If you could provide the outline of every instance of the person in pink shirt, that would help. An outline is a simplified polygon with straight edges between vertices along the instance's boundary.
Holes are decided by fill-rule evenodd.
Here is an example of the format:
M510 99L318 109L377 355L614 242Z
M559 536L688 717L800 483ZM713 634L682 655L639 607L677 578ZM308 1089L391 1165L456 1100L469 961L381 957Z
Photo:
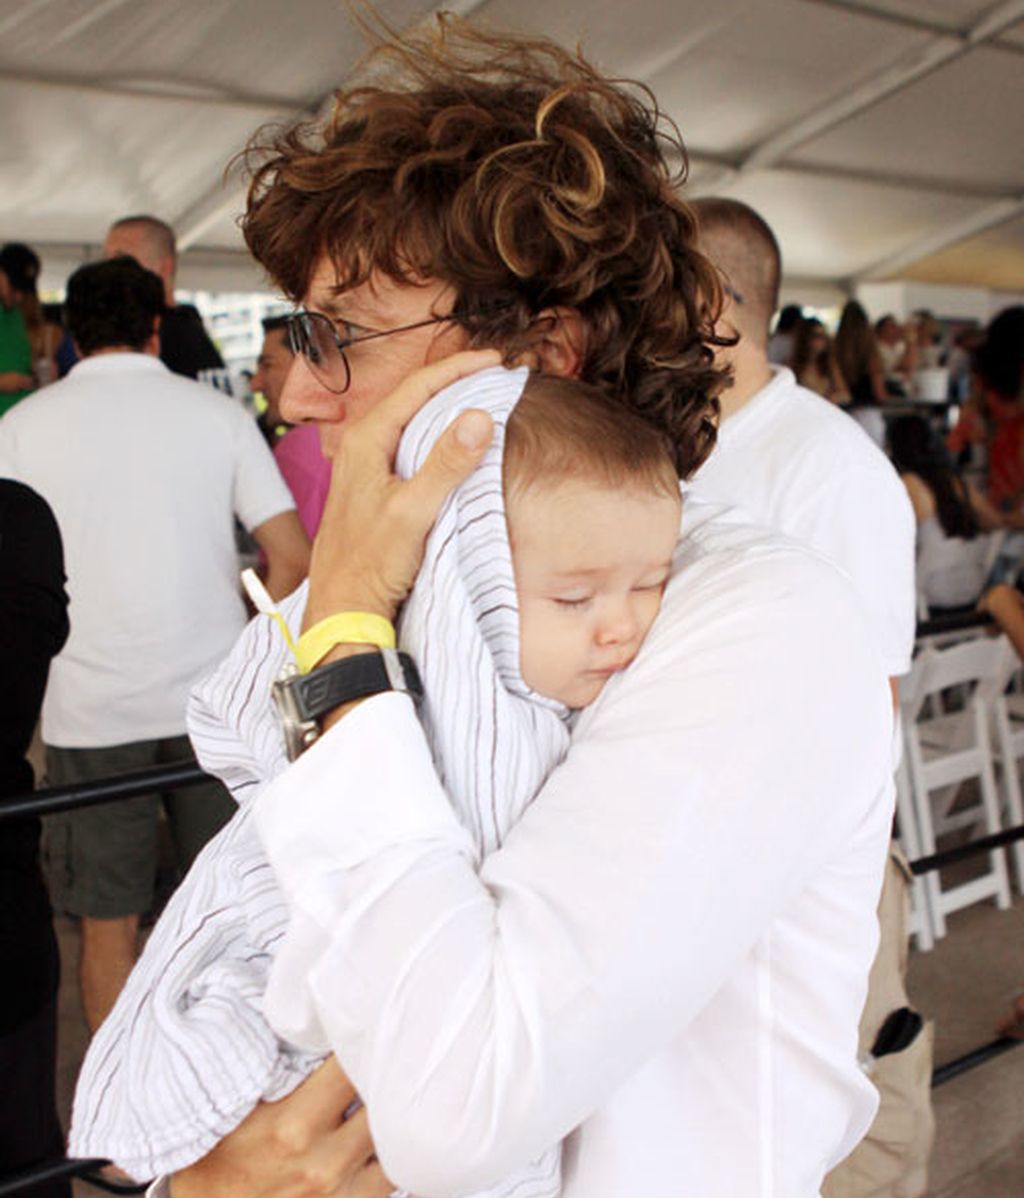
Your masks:
M279 407L279 399L294 358L287 332L287 318L282 315L263 319L264 341L252 381L253 388L263 394L267 407L260 421L261 428L270 443L276 462L294 498L300 521L311 542L315 536L322 516L331 478L330 464L322 455L317 425L311 424L290 427L281 435L277 436L277 429L284 424Z

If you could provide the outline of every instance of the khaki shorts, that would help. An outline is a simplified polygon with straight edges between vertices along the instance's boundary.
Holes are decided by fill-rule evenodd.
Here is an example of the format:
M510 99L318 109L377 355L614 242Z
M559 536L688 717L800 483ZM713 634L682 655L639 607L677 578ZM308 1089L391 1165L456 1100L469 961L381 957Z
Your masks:
M228 821L237 807L221 783L214 780L162 793L112 801L49 816L44 820L43 859L55 911L104 920L145 913L152 905L159 853L159 817L162 804L166 811L180 871L184 874L204 844ZM149 768L195 760L188 737L181 736L93 749L46 748L46 783L51 786L65 786L132 773Z

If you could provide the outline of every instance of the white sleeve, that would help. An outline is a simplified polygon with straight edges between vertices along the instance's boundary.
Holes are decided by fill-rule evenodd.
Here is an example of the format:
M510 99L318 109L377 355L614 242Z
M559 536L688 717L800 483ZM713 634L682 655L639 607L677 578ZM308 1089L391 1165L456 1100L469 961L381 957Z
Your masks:
M235 435L235 471L233 497L234 512L245 528L251 531L270 518L295 507L295 501L280 472L272 452L261 435L254 419L244 409L238 408Z
M890 463L879 454L877 464L847 469L820 493L812 509L805 512L806 530L802 528L801 537L825 554L848 574L867 608L888 675L894 678L909 673L916 631L915 554L916 524L907 491Z
M416 1193L460 1193L489 1184L561 1139L701 1011L782 911L844 851L869 813L890 802L892 708L871 635L846 582L820 562L788 549L743 565L687 570L672 580L661 615L637 660L582 717L570 751L500 850L479 864L434 771L412 704L405 696L379 695L347 715L256 801L258 828L292 911L292 927L277 963L266 1012L278 1031L335 1051L366 1102L378 1153L389 1178Z

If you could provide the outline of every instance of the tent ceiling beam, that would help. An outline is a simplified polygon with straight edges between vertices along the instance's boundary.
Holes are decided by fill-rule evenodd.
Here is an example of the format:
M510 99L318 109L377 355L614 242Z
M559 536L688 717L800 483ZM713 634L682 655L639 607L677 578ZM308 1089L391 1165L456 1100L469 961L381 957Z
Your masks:
M775 169L783 172L813 178L863 184L905 190L946 195L954 198L987 200L994 201L1016 197L1016 188L1002 188L971 183L963 180L940 179L886 171L877 171L833 165L793 161L781 161ZM688 151L688 159L693 167L713 168L699 179L699 194L708 194L710 187L725 186L736 182L742 177L741 160L700 150Z
M790 151L834 128L982 43L989 42L1006 29L1024 18L1024 0L1004 0L964 32L947 31L929 36L927 40L912 47L894 62L824 105L818 106L762 142L744 155L738 166L742 173L778 165Z
M892 25L931 34L950 36L957 36L959 31L953 26L913 14L885 8L868 0L805 0L805 2L863 16ZM1024 55L1024 46L1016 42L1004 40L998 35L989 39L993 45L1003 50Z
M139 78L127 79L106 78L102 81L84 76L30 72L5 69L0 71L0 82L37 88L56 89L72 92L147 99L159 102L254 110L266 115L270 111L286 112L294 110L295 102L284 97L229 92L183 81Z
M890 277L913 263L986 231L1024 213L1024 196L1002 199L921 238L857 274L849 281L853 284Z

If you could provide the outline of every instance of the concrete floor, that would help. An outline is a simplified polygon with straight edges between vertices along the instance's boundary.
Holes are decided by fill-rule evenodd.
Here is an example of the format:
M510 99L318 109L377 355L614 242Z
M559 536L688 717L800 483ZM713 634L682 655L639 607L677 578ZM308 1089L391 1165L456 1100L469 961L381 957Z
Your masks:
M975 906L949 917L949 933L929 954L912 953L910 972L910 995L920 1011L936 1022L936 1065L945 1063L993 1040L996 1020L1024 985L1024 899L1018 899L1011 910L1002 912L987 904ZM1024 1044L934 1091L937 1131L928 1198L1024 1198ZM57 922L64 967L60 1009L60 1045L58 1069L58 1098L62 1117L67 1118L76 1074L87 1040L74 980L79 934L71 920ZM96 1198L97 1188L76 1181L75 1198Z

